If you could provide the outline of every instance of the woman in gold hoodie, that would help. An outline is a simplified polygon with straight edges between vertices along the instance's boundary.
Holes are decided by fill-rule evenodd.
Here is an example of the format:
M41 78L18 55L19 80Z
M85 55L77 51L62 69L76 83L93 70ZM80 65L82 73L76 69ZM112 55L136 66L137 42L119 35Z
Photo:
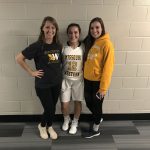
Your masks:
M89 29L88 34L84 40L85 47L84 68L84 86L85 99L87 107L88 107L92 114L93 118L93 123L94 121L93 127L91 131L86 137L87 138L92 138L92 137L100 135L99 126L103 119L102 116L102 106L105 94L109 87L111 80L113 70L114 66L114 48L109 36L109 34L105 32L105 29L103 21L101 18L96 17L92 19L89 25Z

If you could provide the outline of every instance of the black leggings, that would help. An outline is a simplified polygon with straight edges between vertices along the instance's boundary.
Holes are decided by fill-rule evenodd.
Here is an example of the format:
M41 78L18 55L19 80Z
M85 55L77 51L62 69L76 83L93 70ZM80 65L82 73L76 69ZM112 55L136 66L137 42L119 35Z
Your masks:
M92 113L93 117L93 120L95 124L99 124L102 117L102 106L104 98L101 100L99 100L96 96L96 94L99 89L100 82L98 81L91 81L84 79L84 92L86 104L89 109Z
M47 127L52 126L52 123L54 118L56 107L56 103L57 105L58 98L60 94L61 85L59 84L60 85L53 86L49 88L36 88L36 92L38 97L39 97L40 100L44 110L41 121L41 126L43 127L47 126L49 126Z

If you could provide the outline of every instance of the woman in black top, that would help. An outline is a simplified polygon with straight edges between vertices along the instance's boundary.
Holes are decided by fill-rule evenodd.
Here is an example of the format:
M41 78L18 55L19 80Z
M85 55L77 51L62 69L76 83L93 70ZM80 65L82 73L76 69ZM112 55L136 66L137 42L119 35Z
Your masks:
M62 77L61 66L61 51L62 47L58 39L58 26L56 20L53 18L48 16L44 18L44 19L41 26L41 31L39 36L38 41L30 45L26 48L20 53L16 56L16 60L20 65L23 69L24 69L33 77L35 77L35 85L36 93L40 100L44 110L44 112L42 116L41 122L38 126L41 138L46 139L48 139L48 134L50 134L51 139L57 139L57 134L52 127L52 124L55 113L56 104L58 100L58 97L60 93ZM30 66L26 63L25 59L30 59L28 60L34 59L36 70L32 70Z

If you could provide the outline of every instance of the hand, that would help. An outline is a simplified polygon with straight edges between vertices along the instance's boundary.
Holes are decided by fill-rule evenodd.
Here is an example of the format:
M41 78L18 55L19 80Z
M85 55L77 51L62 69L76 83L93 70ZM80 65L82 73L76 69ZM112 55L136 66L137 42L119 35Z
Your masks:
M104 94L103 96L99 91L98 93L97 91L96 96L99 100L102 100L104 98Z
M35 70L37 71L33 71L31 74L32 77L42 78L44 74L43 70Z
M105 96L105 92L100 92L100 94L103 98Z

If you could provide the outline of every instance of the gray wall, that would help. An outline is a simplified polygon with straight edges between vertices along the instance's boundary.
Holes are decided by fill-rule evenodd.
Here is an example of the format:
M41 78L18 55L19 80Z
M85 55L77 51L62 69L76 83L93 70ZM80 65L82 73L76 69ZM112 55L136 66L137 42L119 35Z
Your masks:
M70 22L76 22L80 24L82 29L82 39L87 34L89 22L94 17L98 16L103 18L107 30L110 34L115 47L115 69L114 71L111 85L104 102L104 113L150 113L150 0L0 0L0 115L10 114L38 114L42 112L42 108L37 97L36 97L34 89L34 79L27 74L15 61L15 55L22 50L29 44L37 40L39 30L43 17L49 15L55 17L59 23L61 39L64 43L66 39L65 29ZM89 113L84 103L83 102L83 113ZM57 104L57 113L60 113L60 103ZM34 64L31 60L30 64L34 67Z

